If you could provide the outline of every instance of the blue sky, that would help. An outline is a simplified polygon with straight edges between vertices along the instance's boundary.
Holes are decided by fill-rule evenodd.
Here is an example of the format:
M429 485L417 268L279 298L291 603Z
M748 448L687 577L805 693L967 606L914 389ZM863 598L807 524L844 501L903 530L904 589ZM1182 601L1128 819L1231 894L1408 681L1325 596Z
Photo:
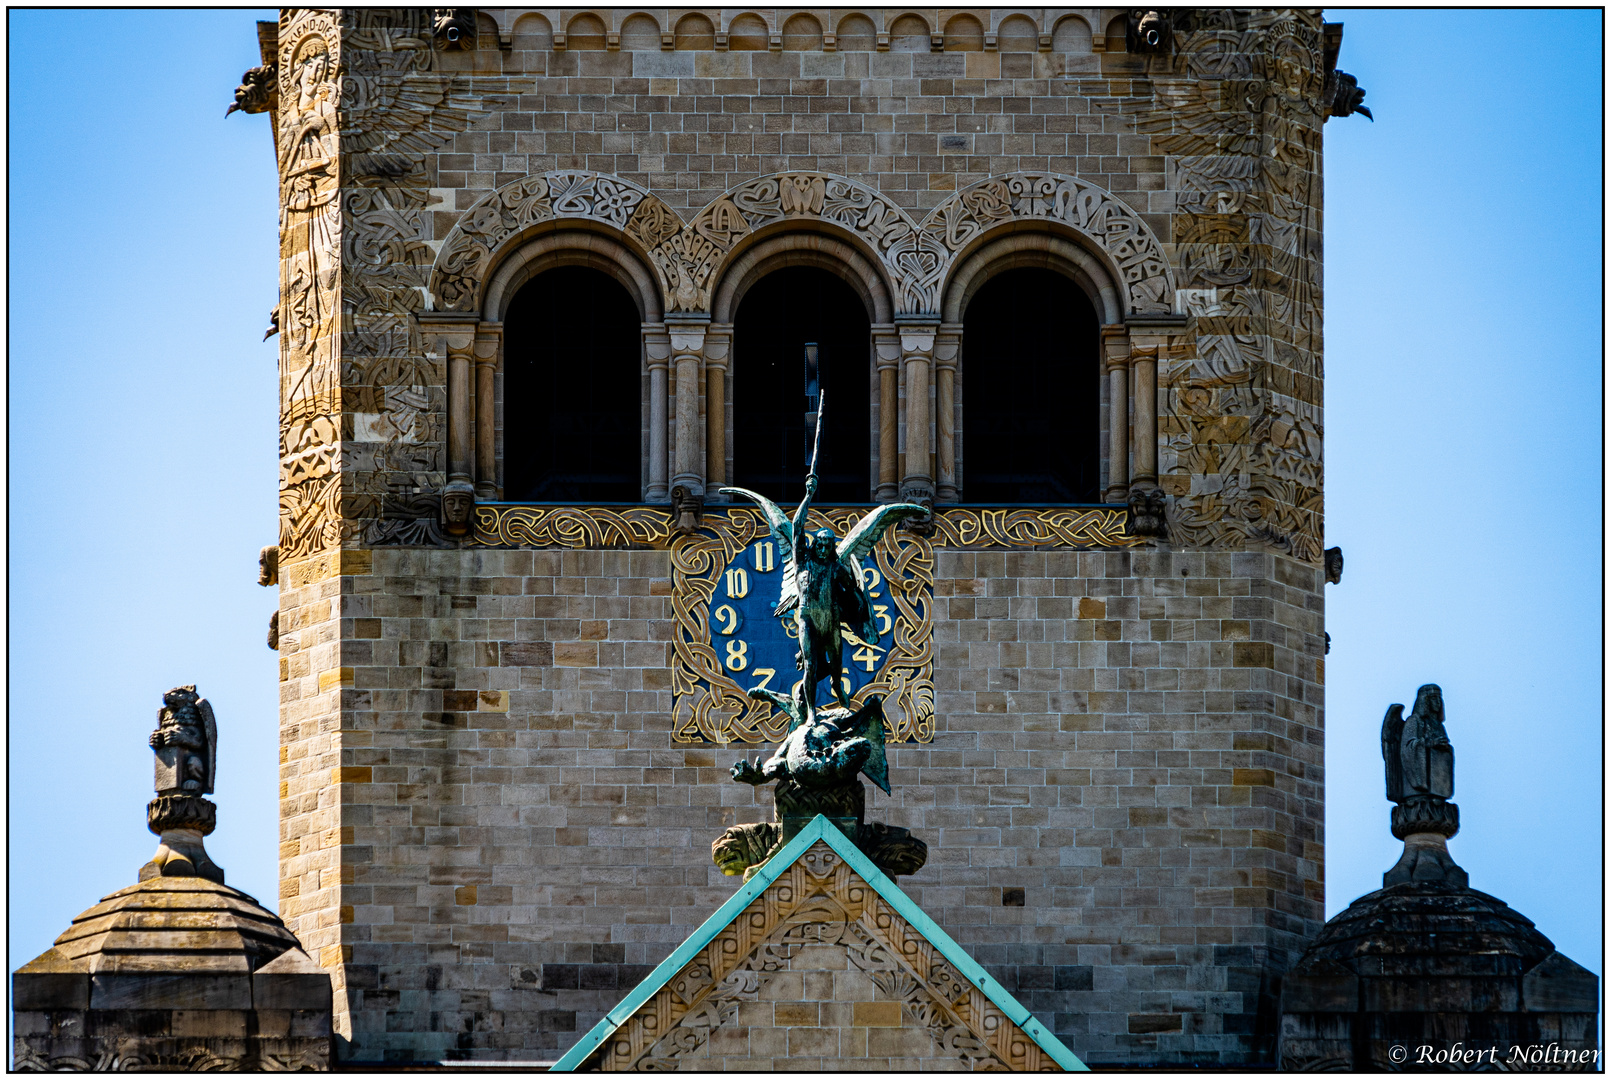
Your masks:
M1326 124L1326 541L1346 551L1343 584L1327 587L1327 914L1378 886L1401 846L1390 837L1377 735L1383 711L1429 681L1444 686L1463 824L1450 849L1477 887L1517 908L1579 963L1600 972L1602 737L1601 24L1597 11L1330 11L1346 27L1341 66L1358 77L1375 114ZM102 895L129 884L156 846L144 823L153 760L145 743L165 688L193 681L214 704L221 725L219 827L207 846L233 885L277 905L277 657L263 642L275 592L255 585L257 549L276 540L276 341L260 342L277 291L275 171L266 116L223 116L241 72L258 63L254 22L272 11L11 11L12 40L50 41L50 49L12 50L10 73L9 967L26 962ZM132 57L178 57L122 79Z

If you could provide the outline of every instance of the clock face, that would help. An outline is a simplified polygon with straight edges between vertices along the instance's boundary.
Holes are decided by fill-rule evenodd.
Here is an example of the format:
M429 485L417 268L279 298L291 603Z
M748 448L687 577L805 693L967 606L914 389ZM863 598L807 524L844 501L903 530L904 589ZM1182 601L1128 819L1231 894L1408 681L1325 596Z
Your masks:
M710 642L727 676L744 689L759 687L791 696L803 676L795 660L799 649L793 612L781 618L772 615L780 599L783 580L783 558L777 540L768 537L740 550L719 574L709 611ZM865 565L861 569L880 634L877 642L862 642L847 628L841 663L847 694L852 696L875 679L889 653L895 609L877 566ZM826 677L818 684L815 703L820 707L835 702Z

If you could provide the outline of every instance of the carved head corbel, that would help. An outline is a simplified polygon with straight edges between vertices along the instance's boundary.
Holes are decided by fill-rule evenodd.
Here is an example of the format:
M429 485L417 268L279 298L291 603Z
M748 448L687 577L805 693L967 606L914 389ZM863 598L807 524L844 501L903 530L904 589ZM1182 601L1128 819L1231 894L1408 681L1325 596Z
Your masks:
M475 493L473 485L464 481L453 481L446 485L441 495L441 520L445 529L450 535L463 536L469 533L475 501Z
M1167 538L1166 495L1161 488L1137 488L1130 492L1128 502L1130 533L1139 537Z

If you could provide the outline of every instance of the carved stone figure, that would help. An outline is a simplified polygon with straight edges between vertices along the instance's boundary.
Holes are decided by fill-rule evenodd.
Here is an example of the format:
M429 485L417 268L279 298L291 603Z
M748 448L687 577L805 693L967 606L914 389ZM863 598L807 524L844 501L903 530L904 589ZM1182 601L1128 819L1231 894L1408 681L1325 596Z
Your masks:
M185 685L166 692L157 728L147 740L155 754L155 786L157 797L148 804L148 828L161 839L153 859L139 872L141 881L156 876L201 876L222 884L225 874L206 854L202 841L216 826L216 806L202 796L213 791L216 774L217 725L210 704L196 693L195 685Z
M279 310L277 306L271 310L269 324L265 330L262 340L266 341L271 337L280 333L280 327Z
M278 563L279 549L277 545L270 545L261 548L259 558L259 570L258 585L266 587L278 584Z
M267 638L268 647L272 650L278 651L279 647L279 611L277 610L271 614Z
M1357 112L1373 122L1373 116L1370 110L1362 104L1367 92L1359 87L1355 77L1341 70L1333 70L1327 79L1324 98L1328 117L1346 117Z
M1167 501L1165 493L1162 489L1135 489L1129 494L1130 530L1133 535L1160 538L1167 538L1167 523L1165 510Z
M244 73L241 84L234 91L234 102L226 111L226 117L237 110L250 114L260 113L277 108L278 102L277 68L271 64L250 69Z
M212 792L216 755L216 726L210 704L196 694L194 684L170 690L164 697L164 707L159 713L159 725L147 741L156 753L155 787L158 794L176 794L199 795Z
M1126 28L1126 51L1133 54L1167 54L1173 50L1173 35L1169 12L1162 10L1135 9L1128 13Z
M463 481L454 481L446 485L441 496L441 518L446 531L452 536L462 536L469 533L475 498L473 485Z
M432 14L433 36L439 47L445 50L467 50L476 48L477 30L474 8L434 8Z
M1459 830L1458 806L1448 801L1454 794L1454 751L1444 726L1444 709L1440 686L1431 683L1420 687L1411 715L1404 719L1402 703L1390 705L1380 730L1387 798L1396 804L1391 815L1393 836L1405 841L1405 850L1398 864L1384 876L1384 887L1406 881L1446 880L1464 887L1468 875L1449 858L1445 842Z
M1343 553L1341 547L1332 547L1324 550L1324 561L1325 579L1327 583L1340 584L1344 563Z

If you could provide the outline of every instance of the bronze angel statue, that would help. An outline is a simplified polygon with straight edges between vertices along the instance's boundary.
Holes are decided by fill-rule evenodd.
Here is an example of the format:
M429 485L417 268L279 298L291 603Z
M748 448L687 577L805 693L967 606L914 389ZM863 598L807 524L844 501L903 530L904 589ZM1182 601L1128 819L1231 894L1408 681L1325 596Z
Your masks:
M773 615L784 619L792 613L800 648L795 661L804 674L805 705L794 726L815 714L816 687L822 678L829 678L836 700L845 708L851 707L842 676L843 628L848 627L860 642L874 646L880 638L861 562L887 530L901 520L926 515L929 509L919 504L887 504L865 515L841 541L829 527L810 532L806 521L818 485L817 460L826 395L821 396L815 441L805 495L791 519L777 504L759 493L736 487L721 487L723 493L743 496L759 505L784 557L781 597ZM773 693L752 691L752 696L773 700L787 709L787 699Z
M902 519L927 515L928 508L915 504L883 505L864 516L841 541L828 527L810 532L806 522L818 485L817 467L822 404L805 496L791 519L772 500L744 488L722 488L722 492L746 497L759 505L784 556L783 583L775 616L793 619L799 646L796 661L804 675L791 696L757 687L747 691L752 698L770 701L790 717L789 733L772 757L754 762L741 759L732 766L733 779L756 787L771 782L778 821L733 825L712 845L713 858L725 874L749 876L818 813L833 819L885 874L912 874L926 863L927 845L901 828L865 821L865 792L856 775L864 774L887 794L890 790L884 746L885 720L881 699L871 695L859 709L852 707L842 671L845 631L864 644L875 645L880 636L861 562L887 530ZM829 678L836 703L819 709L815 704L819 682Z

